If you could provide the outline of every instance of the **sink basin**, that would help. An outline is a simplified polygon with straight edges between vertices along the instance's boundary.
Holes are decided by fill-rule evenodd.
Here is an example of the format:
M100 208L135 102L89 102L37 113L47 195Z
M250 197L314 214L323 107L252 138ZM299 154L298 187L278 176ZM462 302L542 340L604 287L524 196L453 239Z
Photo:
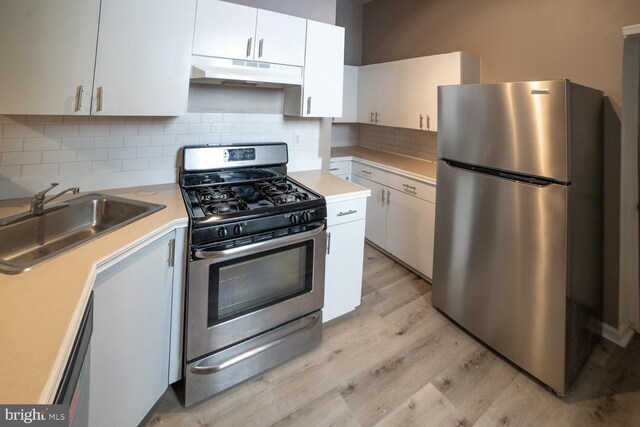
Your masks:
M66 201L59 205L47 206L47 210L43 213L0 228L0 273L15 274L24 272L36 265L68 251L105 234L113 231L166 207L163 205L155 204L102 194L89 194Z

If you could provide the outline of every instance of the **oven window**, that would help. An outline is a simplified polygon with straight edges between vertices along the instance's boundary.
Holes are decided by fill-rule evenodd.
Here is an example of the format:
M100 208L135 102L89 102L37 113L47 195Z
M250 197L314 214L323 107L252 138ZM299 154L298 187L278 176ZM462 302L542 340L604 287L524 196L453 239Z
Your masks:
M217 264L210 265L209 277L208 326L266 307L311 291L312 287L313 263L313 241L302 243Z

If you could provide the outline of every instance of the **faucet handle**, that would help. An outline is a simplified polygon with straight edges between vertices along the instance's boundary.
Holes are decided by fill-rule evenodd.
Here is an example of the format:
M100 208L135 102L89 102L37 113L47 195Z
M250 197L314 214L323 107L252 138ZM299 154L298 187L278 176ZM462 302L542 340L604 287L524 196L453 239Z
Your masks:
M34 195L34 199L40 199L44 197L44 195L55 187L59 185L59 183L51 183L49 188L46 189L39 192Z

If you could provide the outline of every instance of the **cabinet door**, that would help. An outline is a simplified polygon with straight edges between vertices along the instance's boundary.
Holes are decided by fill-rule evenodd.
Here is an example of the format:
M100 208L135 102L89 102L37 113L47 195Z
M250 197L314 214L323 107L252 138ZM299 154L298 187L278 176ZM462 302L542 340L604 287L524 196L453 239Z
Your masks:
M386 250L401 260L428 277L432 278L433 258L435 204L420 199L389 188L388 193L387 231Z
M398 77L398 61L376 64L377 70L375 74L374 107L374 124L395 127L398 120L398 114L402 101L398 96L398 88L400 84Z
M309 20L307 24L307 34L304 73L303 100L303 117L329 117L342 115L343 75L344 41L344 28Z
M438 86L442 85L461 84L461 52L455 52L447 54L437 55L427 57L427 61L428 72L426 73L427 81L427 106L428 122L427 130L433 131L437 131L438 112L438 96Z
M352 182L365 187L371 190L371 196L367 198L366 207L367 216L366 217L366 238L382 248L386 248L387 211L386 200L386 187L377 183L352 174Z
M93 113L109 115L180 115L186 112L191 59L190 46L192 42L196 0L141 0L133 2L128 0L102 0L94 86Z
M394 79L397 83L395 89L395 99L401 100L395 106L396 110L392 126L413 129L426 129L427 116L427 57L423 57L399 61L398 60Z
M307 21L301 18L259 9L257 13L257 21L254 59L258 61L290 65L301 66L305 65L305 38Z
M170 339L172 281L173 268L168 265L167 259L171 252L169 244L176 233L172 232L138 251L98 275L94 285L94 328L91 342L90 421L90 426L129 426L138 424L168 387Z
M353 123L358 121L357 109L358 93L358 71L359 67L354 66L344 65L343 76L343 89L342 112L342 116L333 118L335 123Z
M361 301L365 229L365 220L359 220L328 227L328 250L326 258L325 277L325 302L323 310L323 321L327 321L351 311L359 305Z
M376 79L377 69L376 65L359 66L358 75L357 110L357 121L361 123L370 124L374 123L376 89Z
M67 0L51 1L29 0L4 0L1 7L0 20L0 114L44 114L51 115L74 114L89 114L100 6L100 0Z
M193 41L193 54L198 55L248 60L252 60L255 44L255 34L257 18L257 9L216 0L198 0Z

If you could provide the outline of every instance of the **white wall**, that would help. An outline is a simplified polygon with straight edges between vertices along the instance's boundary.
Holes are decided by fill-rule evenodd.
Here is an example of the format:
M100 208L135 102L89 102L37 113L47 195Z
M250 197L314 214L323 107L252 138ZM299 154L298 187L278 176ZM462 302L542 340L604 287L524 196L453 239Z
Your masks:
M61 187L78 186L84 191L142 185L177 182L178 153L182 146L192 144L213 144L243 142L283 141L289 145L289 171L319 169L322 162L318 155L320 124L319 119L304 119L284 116L279 114L201 113L190 113L177 117L13 116L0 116L0 199L26 197L46 187L52 182L59 182ZM300 137L297 144L293 144L296 134Z

